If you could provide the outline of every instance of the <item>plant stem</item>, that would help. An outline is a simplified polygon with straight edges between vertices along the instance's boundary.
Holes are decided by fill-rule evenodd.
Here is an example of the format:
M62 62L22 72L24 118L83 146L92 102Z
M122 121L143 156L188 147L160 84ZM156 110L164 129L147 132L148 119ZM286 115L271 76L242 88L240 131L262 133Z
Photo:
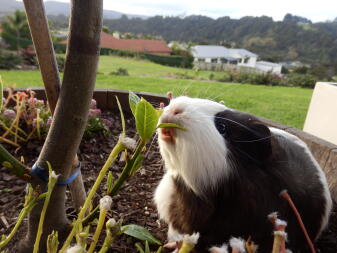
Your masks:
M106 253L110 247L111 244L120 233L122 220L120 220L117 222L116 223L114 219L109 219L106 224L106 236L104 240L103 244L99 252L97 253Z
M114 196L118 191L123 184L128 178L136 160L140 153L143 149L145 145L145 142L141 141L138 145L135 152L132 157L125 166L121 174L112 187L112 189L109 195ZM86 217L81 222L85 225L94 219L97 215L99 211L99 207L97 205L96 208Z
M10 234L6 237L6 239L0 242L0 249L6 246L14 236L22 223L24 219L32 209L37 203L40 200L46 196L43 194L38 197L34 199L24 207L21 211L14 227Z
M10 133L14 135L15 133L10 129L6 126L4 122L0 121L1 128L2 126L4 130L8 130ZM20 128L18 128L19 132L26 136L27 136L27 133L25 132ZM18 137L19 139L23 141L25 141L25 139L23 137L19 136Z
M50 200L51 194L55 185L57 181L58 176L57 176L53 173L49 163L48 162L49 170L49 174L48 189L41 214L39 222L38 229L36 236L33 253L37 253L39 249L39 246L41 238L43 231L43 226L47 208Z
M6 167L10 169L15 175L26 180L27 182L28 177L26 176L28 176L30 172L27 167L26 167L13 156L0 144L0 161L1 165Z
M100 210L100 213L98 222L94 235L92 239L92 243L90 245L89 249L87 253L92 253L95 249L97 243L103 227L104 225L105 218L107 213L107 210L104 208Z
M13 145L11 146L20 147L20 144L19 146L16 142L15 144L14 142L9 140L5 138L0 136L0 140L7 143Z
M89 207L92 199L103 179L108 170L111 165L116 159L119 153L123 151L125 148L123 144L119 141L113 149L110 154L108 158L100 172L95 182L95 183L89 193L76 221L74 222L73 227L64 244L60 251L60 253L64 253L65 251L69 246L75 234L76 228L82 221L86 212L86 211Z
M136 160L140 153L143 149L145 145L145 141L141 141L137 147L135 152L132 157L128 162L124 168L121 174L114 184L111 191L110 196L114 196L118 191L123 184L126 179L130 176L130 171L131 171Z
M303 222L301 216L292 200L290 196L286 190L285 190L280 193L280 196L286 200L292 209L295 215L302 230L302 231L304 234L310 249L312 253L316 253L314 246L310 238Z

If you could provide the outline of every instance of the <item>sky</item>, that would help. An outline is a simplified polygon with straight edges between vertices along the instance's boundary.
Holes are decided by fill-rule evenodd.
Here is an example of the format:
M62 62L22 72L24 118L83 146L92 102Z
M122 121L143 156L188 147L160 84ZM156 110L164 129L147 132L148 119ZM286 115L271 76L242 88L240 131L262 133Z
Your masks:
M302 16L310 19L314 22L332 20L337 17L337 0L291 0L233 0L229 1L223 0L104 0L104 9L113 10L130 14L139 14L149 16L159 15L170 16L183 16L197 14L208 16L214 18L225 16L229 16L232 18L240 18L244 16L260 16L264 15L272 17L275 20L282 20L286 13L290 13L294 15ZM58 1L68 2L71 0L53 0Z

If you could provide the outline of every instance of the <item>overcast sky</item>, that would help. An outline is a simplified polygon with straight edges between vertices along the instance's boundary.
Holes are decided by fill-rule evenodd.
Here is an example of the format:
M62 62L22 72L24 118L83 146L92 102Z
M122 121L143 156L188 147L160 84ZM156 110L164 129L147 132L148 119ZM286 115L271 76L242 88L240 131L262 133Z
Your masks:
M337 0L272 0L236 0L232 1L220 0L104 0L104 9L108 9L130 14L138 14L150 16L156 15L185 16L183 15L199 14L209 16L215 18L223 16L229 16L233 18L239 18L245 16L259 16L266 15L271 17L275 20L282 20L285 14L290 13L308 18L315 22L321 21L332 20L337 17ZM55 0L58 1L69 2L69 0Z

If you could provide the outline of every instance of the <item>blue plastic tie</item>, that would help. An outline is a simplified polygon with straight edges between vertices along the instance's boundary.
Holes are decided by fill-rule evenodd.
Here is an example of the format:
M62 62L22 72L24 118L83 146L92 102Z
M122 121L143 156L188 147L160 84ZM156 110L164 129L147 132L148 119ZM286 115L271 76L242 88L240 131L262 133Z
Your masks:
M64 181L57 182L56 185L67 185L72 183L77 177L80 174L81 170L81 164L80 161L76 168L78 169L73 173ZM42 180L46 182L48 182L48 175L46 174L46 170L40 167L38 167L35 163L32 167L32 173L38 177Z

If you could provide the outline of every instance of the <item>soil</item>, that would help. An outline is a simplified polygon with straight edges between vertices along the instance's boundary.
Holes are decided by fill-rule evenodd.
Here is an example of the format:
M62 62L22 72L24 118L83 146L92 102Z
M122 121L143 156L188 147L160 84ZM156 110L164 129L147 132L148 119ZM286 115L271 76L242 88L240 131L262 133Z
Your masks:
M163 222L159 221L156 209L153 203L153 193L157 185L163 174L163 164L155 140L148 145L143 165L141 169L127 182L113 199L112 211L107 215L116 219L123 218L123 224L137 224L145 227L157 238L163 242L166 241L167 226ZM89 139L83 139L78 153L79 157L82 162L82 174L86 190L88 191L96 179L97 175L118 139L121 129L119 118L110 112L104 112L104 117L112 119L113 123L110 136L105 136L99 133L96 137ZM15 221L23 205L25 182L10 174L6 168L0 168L0 235L4 234L8 234L15 224ZM316 244L317 252L326 253L337 253L337 205L335 204L328 228L322 235L320 240ZM36 140L23 145L21 149L17 150L9 146L5 146L10 152L18 157L24 157L26 164L32 166L41 150L42 142ZM137 252L134 245L136 241L128 236L121 236L114 244L110 252ZM25 236L24 223L21 229L7 248L8 252L15 252L15 246L20 239ZM121 171L124 165L123 161L118 161L110 168L116 178ZM128 130L126 134L130 137L135 136L134 123L130 116L126 121ZM97 205L100 198L105 194L106 185L104 181L94 199L94 205ZM70 192L67 193L69 197L66 204L69 217L73 218L75 214L70 198Z

